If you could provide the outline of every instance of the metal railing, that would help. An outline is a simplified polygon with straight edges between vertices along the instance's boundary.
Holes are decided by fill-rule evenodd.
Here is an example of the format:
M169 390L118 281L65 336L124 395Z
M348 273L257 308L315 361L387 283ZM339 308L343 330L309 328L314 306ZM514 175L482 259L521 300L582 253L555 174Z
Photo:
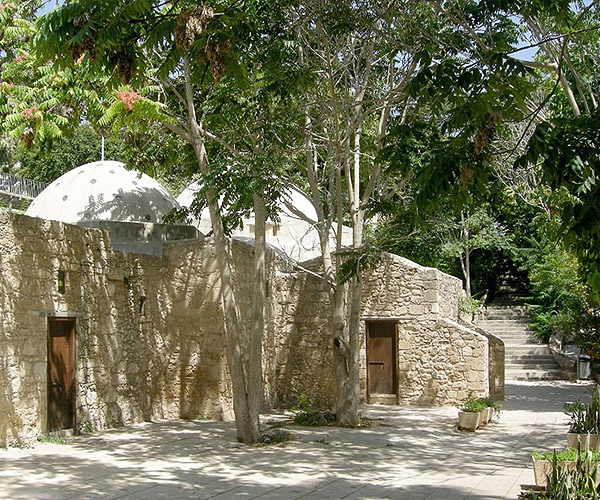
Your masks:
M9 174L4 173L0 173L0 191L16 197L27 199L33 199L43 191L47 185L46 183L30 179L23 178Z

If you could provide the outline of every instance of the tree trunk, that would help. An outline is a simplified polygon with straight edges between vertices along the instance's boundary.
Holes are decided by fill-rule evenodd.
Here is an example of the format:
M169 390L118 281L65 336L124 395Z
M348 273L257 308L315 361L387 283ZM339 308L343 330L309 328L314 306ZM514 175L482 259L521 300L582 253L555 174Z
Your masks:
M265 230L266 212L264 198L260 195L254 194L253 201L255 220L254 276L254 285L252 308L252 325L250 341L250 350L248 370L248 403L251 422L257 426L253 432L259 437L258 427L263 394L262 385L262 344L264 333L264 311L266 296L266 245Z
M233 404L238 440L248 443L256 442L258 438L258 422L253 420L249 407L243 358L241 350L241 339L242 326L238 320L239 316L237 303L233 287L232 272L232 264L233 260L229 243L225 235L220 211L214 191L210 190L205 193L210 215L217 261L219 269L224 313L224 323L227 359L233 386ZM199 140L193 145L200 168L205 173L207 164L206 153L203 142Z
M238 308L232 281L232 264L233 260L229 243L224 233L221 216L216 200L207 193L217 260L219 267L221 282L221 288L225 318L225 334L228 363L232 379L233 389L233 402L237 434L238 440L248 443L256 442L258 438L258 422L254 420L250 412L244 369L244 365L240 341L242 326L238 320Z
M465 287L467 298L471 298L471 291L470 268L470 251L468 247L465 251L465 263L464 267L465 279Z
M247 381L241 347L243 325L239 320L239 312L233 285L233 259L228 239L224 233L223 222L215 191L207 189L206 198L210 215L217 261L221 280L221 290L224 313L224 325L227 359L232 381L234 413L238 440L248 443L252 443L258 441L258 416L251 413L247 385ZM188 127L190 131L189 141L194 150L200 173L208 175L208 160L203 138L200 132L200 126L197 120L194 102L194 92L192 87L189 64L184 60L185 95L188 113Z
M354 277L344 289L348 289L349 302L348 307L349 313L347 334L343 342L334 342L337 383L338 391L336 409L336 420L341 423L352 425L358 424L358 409L360 398L360 386L359 382L360 366L360 316L362 293L362 282ZM343 331L343 325L337 328ZM343 317L344 311L340 311Z

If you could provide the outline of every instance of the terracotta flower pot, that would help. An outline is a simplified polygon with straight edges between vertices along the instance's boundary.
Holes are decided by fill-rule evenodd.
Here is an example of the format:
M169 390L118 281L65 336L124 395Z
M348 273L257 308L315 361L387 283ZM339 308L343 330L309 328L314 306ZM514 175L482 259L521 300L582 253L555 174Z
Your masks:
M465 430L473 432L479 427L481 415L480 412L474 412L458 411L459 419L459 429Z

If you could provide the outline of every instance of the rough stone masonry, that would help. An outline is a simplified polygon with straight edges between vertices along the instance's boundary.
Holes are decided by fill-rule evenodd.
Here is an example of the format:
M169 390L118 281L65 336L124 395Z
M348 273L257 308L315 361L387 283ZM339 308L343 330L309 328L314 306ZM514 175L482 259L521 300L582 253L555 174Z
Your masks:
M48 323L57 318L70 318L75 324L75 431L84 431L155 419L210 417L232 419L231 385L225 357L223 318L215 250L209 238L165 243L161 257L114 251L107 231L0 212L0 446L33 439L48 430ZM362 313L361 384L363 399L367 399L366 326L370 322L383 320L395 323L397 372L393 404L442 405L455 404L471 390L478 394L502 394L503 347L498 339L462 322L459 315L460 280L430 268L425 268L397 256L385 254L378 266L365 275ZM319 277L296 269L292 263L272 253L268 263L268 292L263 356L265 408L290 406L304 393L314 404L330 408L336 399L329 322L328 296ZM248 310L252 296L252 246L233 240L236 268L235 282L243 298L240 308ZM63 288L56 286L60 276Z

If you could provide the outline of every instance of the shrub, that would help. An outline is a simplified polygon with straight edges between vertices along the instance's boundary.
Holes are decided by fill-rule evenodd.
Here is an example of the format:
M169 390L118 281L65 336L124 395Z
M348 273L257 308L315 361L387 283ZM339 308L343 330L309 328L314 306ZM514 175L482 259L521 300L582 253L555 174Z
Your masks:
M289 432L283 429L279 428L275 428L261 433L260 442L264 444L276 444L289 441L293 439L293 435Z
M541 492L530 492L528 498L535 500L600 500L600 490L596 484L597 468L597 464L593 459L592 453L588 451L586 452L576 452L576 464L573 469L560 467L559 462L559 454L554 452L552 458L552 470L547 479L546 490Z
M500 413L501 405L488 396L489 397L479 398L479 400L486 406L484 407L492 408L493 412L497 415Z
M572 403L565 403L564 407L564 413L569 416L569 432L578 434L591 433L595 434L600 433L600 386L594 392L591 403L585 404L578 400Z
M466 412L479 412L487 408L487 404L483 400L483 398L474 398L472 391L469 391L467 398L463 402L459 409Z
M557 461L562 462L576 461L578 459L579 453L577 449L571 448L565 448L559 452L553 451L536 451L532 452L532 457L538 460L552 461L554 456L556 456ZM600 450L591 452L592 461L596 462L600 461Z
M335 422L335 414L331 412L313 409L308 398L305 394L301 394L298 404L291 409L294 411L293 423L297 425L308 426L326 426Z

